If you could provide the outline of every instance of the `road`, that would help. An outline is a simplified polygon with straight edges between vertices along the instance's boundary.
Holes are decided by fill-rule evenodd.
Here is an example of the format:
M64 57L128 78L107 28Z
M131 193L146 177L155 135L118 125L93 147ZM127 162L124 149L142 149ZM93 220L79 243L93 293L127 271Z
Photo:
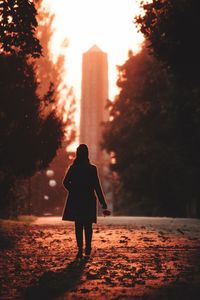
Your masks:
M115 216L103 217L99 216L98 219L97 223L101 225L132 225L132 226L136 225L141 226L145 225L162 226L172 226L176 227L181 226L191 226L194 228L198 228L200 225L200 220L196 219L188 218L180 218L158 217L147 217L143 216L139 217L129 216ZM46 224L53 225L70 224L71 222L66 221L62 221L61 216L57 217L58 216L50 216L46 217L40 217L36 219L33 224L42 225Z
M200 300L200 220L192 219L162 218L132 217L98 217L98 223L94 225L92 256L79 260L75 260L77 250L74 235L74 227L72 222L63 222L60 217L40 217L31 224L15 222L2 222L1 227L0 273L1 283L1 294L0 299L8 300L19 299L55 299L59 300L63 299L96 299L104 300L141 299L146 300L161 299L172 300L182 299Z

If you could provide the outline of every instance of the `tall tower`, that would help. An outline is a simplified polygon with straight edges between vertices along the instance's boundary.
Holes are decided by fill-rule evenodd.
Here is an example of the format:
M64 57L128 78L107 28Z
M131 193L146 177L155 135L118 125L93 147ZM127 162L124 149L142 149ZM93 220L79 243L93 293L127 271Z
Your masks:
M113 199L112 186L110 176L109 166L110 160L108 155L104 150L103 152L100 145L102 138L102 122L107 121L108 119L108 112L105 107L108 97L108 71L107 54L102 51L95 45L83 54L82 69L82 84L81 107L80 130L80 143L84 143L88 145L91 162L96 164L98 166L98 170L106 197L108 206L112 211L112 197Z
M100 148L100 144L102 136L102 128L101 123L107 120L107 116L108 114L105 109L107 98L108 100L108 71L107 54L102 51L95 45L83 54L82 67L82 84L81 107L80 130L80 143L84 143L88 145L90 153L90 160L99 166L101 165L105 155Z

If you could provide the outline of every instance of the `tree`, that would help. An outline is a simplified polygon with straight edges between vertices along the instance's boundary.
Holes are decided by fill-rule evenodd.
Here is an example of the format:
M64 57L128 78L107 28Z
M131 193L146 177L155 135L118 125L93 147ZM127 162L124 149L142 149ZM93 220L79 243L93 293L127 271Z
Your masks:
M1 127L0 138L0 183L1 217L8 217L12 215L12 208L16 200L14 196L14 190L15 184L18 179L30 177L38 170L46 168L52 160L61 144L63 133L63 122L58 116L56 110L55 101L53 95L53 90L49 89L43 98L39 97L37 93L38 85L34 70L34 58L41 56L41 47L39 42L35 35L35 31L37 26L36 15L36 11L32 2L27 0L7 1L0 1L0 30L1 34L0 47L0 65L1 69L0 74L0 86L2 98L0 104L0 123Z
M185 0L178 1L166 0L155 0L150 3L142 5L144 9L144 15L136 17L136 21L140 30L145 36L149 43L149 47L150 53L160 61L163 66L171 75L176 83L176 95L173 104L176 113L176 122L175 126L177 134L176 139L180 150L179 161L185 173L185 184L187 187L187 196L190 202L190 206L194 206L195 215L200 215L199 189L197 179L199 175L200 160L199 156L200 146L200 104L199 100L200 94L200 90L199 86L200 80L199 72L200 64L200 59L199 54L200 48L199 44L195 42L198 35L198 30L200 23L198 12L198 6L195 0Z
M48 10L43 7L43 0L35 0L38 13L37 17L38 23L36 33L39 40L42 46L43 51L43 55L39 57L36 61L36 72L37 78L40 84L38 88L40 89L38 91L40 96L44 96L47 92L51 84L54 86L54 95L57 103L60 103L61 95L61 90L63 95L65 90L66 99L69 93L71 93L71 89L63 82L63 78L65 58L63 54L59 54L55 62L53 60L51 51L50 47L51 47L52 38L54 33L53 28L54 15L49 12ZM67 43L63 43L64 47L61 48L64 53L66 50Z
M65 72L64 68L65 62L65 58L64 53L68 44L66 39L63 41L61 47L60 46L61 52L57 58L53 61L51 50L51 46L52 38L54 33L53 28L54 15L49 12L48 10L43 7L43 0L35 0L36 5L38 13L37 17L38 23L36 33L40 42L42 46L43 52L43 56L40 56L36 61L36 70L37 80L39 81L38 92L41 97L44 97L48 91L50 87L53 87L54 91L55 104L57 108L57 111L65 124L65 135L66 141L68 145L74 140L75 134L74 116L75 106L75 99L72 87L67 85L64 79L65 77Z
M144 47L143 51L136 55L130 55L129 58L122 66L118 67L119 73L119 78L116 85L121 89L114 102L109 104L110 114L110 121L106 123L104 134L104 146L109 153L113 156L111 168L119 177L123 194L123 202L118 203L118 208L122 213L131 214L181 216L186 216L189 196L193 189L193 196L198 194L199 190L196 178L200 175L198 169L193 165L192 160L187 157L188 152L184 145L184 140L180 141L180 133L182 129L177 125L179 105L176 105L178 99L183 99L184 95L177 91L177 86L172 77L164 70L159 62L154 57L149 55L147 49ZM189 141L193 143L192 136Z
M147 4L141 4L144 10L144 14L136 17L136 21L138 27L150 44L149 48L153 55L157 58L170 70L175 73L176 77L188 84L192 84L199 85L200 81L199 69L200 67L200 45L196 42L199 34L200 22L198 5L196 0L181 0L177 1L169 0L154 0Z
M3 53L12 54L16 54L23 57L30 54L33 57L40 57L42 49L38 39L35 36L35 30L37 26L36 14L37 14L35 7L31 1L27 0L1 0L0 3L0 48L1 54Z
M51 45L54 32L53 27L54 15L45 8L42 0L35 0L36 6L38 13L37 17L38 25L36 32L38 38L42 46L43 51L43 55L36 60L36 73L37 79L40 84L37 92L42 98L46 94L49 88L53 86L55 102L53 105L57 107L57 112L62 119L64 124L64 130L65 132L61 147L57 152L55 157L49 165L47 171L43 170L38 172L32 177L30 182L25 182L27 193L27 199L30 200L30 205L27 205L26 201L22 201L22 207L25 213L26 213L30 206L33 213L41 214L47 212L53 213L55 214L62 213L62 209L66 197L66 193L62 185L62 178L63 178L67 167L70 163L70 159L71 153L67 150L69 145L74 141L75 135L75 124L74 120L75 100L72 88L66 84L65 79L65 60L64 51L66 53L67 41L64 41L60 47L61 51L57 58L52 59ZM55 186L49 186L49 180L55 180L56 184ZM50 169L53 175L49 178L47 174ZM32 189L28 189L30 185Z
M119 77L118 84L120 92L115 101L110 104L111 122L106 124L105 133L105 146L108 151L113 152L116 161L113 167L120 177L128 206L133 213L175 216L200 216L200 206L199 199L200 191L198 180L200 173L200 108L199 99L200 93L199 84L200 80L199 73L200 62L199 55L199 45L193 44L198 34L199 23L198 12L195 1L152 0L149 4L142 3L144 14L137 16L135 20L139 29L144 35L148 44L146 54L142 53L137 56L130 57L124 65L119 68Z

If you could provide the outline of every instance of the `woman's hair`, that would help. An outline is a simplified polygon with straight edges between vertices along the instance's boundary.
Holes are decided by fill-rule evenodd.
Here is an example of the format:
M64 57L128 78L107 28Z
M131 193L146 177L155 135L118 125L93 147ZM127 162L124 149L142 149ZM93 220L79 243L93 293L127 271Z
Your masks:
M76 153L76 157L74 161L74 164L76 164L89 163L89 159L88 157L89 153L88 148L86 144L80 144L77 148Z

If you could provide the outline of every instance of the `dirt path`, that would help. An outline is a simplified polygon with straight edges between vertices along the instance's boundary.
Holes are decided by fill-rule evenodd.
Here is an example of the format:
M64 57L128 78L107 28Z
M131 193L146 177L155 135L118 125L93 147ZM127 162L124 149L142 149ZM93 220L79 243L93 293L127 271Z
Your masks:
M67 222L60 222L59 219L43 220L39 219L31 225L20 223L1 223L1 241L0 273L1 285L1 294L0 299L8 300L19 299L96 299L164 299L168 300L177 299L200 299L200 221L193 220L142 218L121 218L99 219L99 224L94 226L93 251L90 259L75 260L76 248L73 223Z

